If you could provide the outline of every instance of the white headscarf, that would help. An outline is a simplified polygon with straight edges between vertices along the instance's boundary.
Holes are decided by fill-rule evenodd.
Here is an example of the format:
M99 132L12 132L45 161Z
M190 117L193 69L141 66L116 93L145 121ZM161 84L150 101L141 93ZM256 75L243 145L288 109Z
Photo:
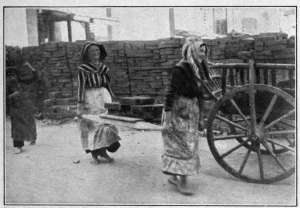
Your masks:
M205 43L203 43L201 39L196 38L192 37L194 38L187 38L185 43L182 48L182 56L184 61L186 61L191 64L193 70L196 77L199 79L205 80L210 79L207 67L207 47Z

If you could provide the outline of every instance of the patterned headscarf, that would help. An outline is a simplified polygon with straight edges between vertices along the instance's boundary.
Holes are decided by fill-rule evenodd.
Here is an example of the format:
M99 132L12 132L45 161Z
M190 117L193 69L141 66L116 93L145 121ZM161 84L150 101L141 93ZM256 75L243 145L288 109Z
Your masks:
M93 45L97 46L98 48L99 46L100 54L100 61L103 61L107 55L106 51L103 45L96 42L87 42L82 48L80 58L81 56L81 59L82 63L86 63L85 64L89 62L88 57L88 48Z
M194 74L198 79L203 80L210 80L210 77L208 72L207 59L207 47L205 43L204 43L199 39L192 37L194 38L187 38L185 43L182 48L182 56L184 61L186 61L191 64Z

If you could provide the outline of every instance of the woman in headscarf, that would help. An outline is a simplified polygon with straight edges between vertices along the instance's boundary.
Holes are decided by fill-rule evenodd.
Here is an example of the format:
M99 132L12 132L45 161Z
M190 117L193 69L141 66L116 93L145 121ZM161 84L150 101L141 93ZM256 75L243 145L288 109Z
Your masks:
M99 163L98 155L106 159L110 162L114 161L107 153L106 151L115 152L120 146L119 142L120 138L115 127L111 128L108 128L109 125L102 124L96 128L92 121L81 116L83 114L99 114L106 113L106 110L104 106L105 103L111 103L113 94L110 85L109 69L103 62L107 54L103 45L92 42L88 42L82 47L81 56L82 63L79 67L78 78L79 87L78 85L78 113L80 120L79 119L80 124L79 125L81 133L81 140L82 146L86 153L91 153L96 163ZM93 147L89 148L89 133L96 129L97 129L94 138Z
M207 69L207 62L206 58L207 52L207 46L201 41L195 38L187 39L182 49L182 60L176 65L172 71L172 76L168 91L166 95L164 113L165 118L163 123L162 138L163 136L164 151L162 157L163 168L162 169L163 173L170 175L169 182L175 185L180 193L188 195L194 193L193 189L187 181L187 176L198 174L200 166L200 160L198 150L198 141L200 136L198 132L198 128L200 120L200 104L202 98L206 93L202 83L210 79Z

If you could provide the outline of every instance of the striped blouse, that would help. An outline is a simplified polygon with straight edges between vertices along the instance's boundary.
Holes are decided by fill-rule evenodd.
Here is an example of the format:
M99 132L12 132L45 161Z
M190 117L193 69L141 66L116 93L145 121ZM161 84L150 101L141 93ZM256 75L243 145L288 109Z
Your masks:
M110 77L108 74L109 68L104 64L102 64L97 70L93 65L89 64L82 64L77 68L79 69L78 78L78 84L79 82L78 91L78 102L84 102L85 95L85 91L86 89L95 88L106 87L110 92L111 94L111 90L109 85L110 81Z

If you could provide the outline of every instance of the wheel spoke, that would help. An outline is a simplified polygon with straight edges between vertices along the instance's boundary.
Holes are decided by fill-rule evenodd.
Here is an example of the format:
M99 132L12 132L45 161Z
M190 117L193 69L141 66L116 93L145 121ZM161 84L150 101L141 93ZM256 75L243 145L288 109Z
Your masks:
M250 155L251 151L251 149L248 149L248 150L245 156L242 164L241 165L240 169L239 170L239 174L242 174L242 170L243 171L247 161Z
M264 178L263 165L263 164L261 156L260 145L258 145L257 154L259 167L260 177L263 181Z
M276 152L276 148L275 144L272 143L271 146L272 144L272 149L274 153Z
M280 117L270 123L263 128L267 129L271 127L285 118L295 113L295 109L292 110Z
M261 126L262 126L268 117L271 112L272 112L274 105L275 104L278 97L279 96L275 95L271 98L273 99L271 100L269 105L266 110L259 124Z
M251 139L248 139L242 142L238 145L226 152L221 155L221 158L223 158L227 156L233 152L241 147Z
M231 121L228 119L222 116L218 115L215 117L227 123L228 124L232 125L232 126L236 127L245 131L246 131L248 130L244 127L232 121Z
M246 123L247 125L248 123L248 121L246 117L241 110L237 104L233 99L230 99L230 100L232 104L238 112L242 118L243 118Z
M284 121L281 121L279 122L289 127L295 128L295 126L291 124Z
M295 152L295 150L289 147L284 145L277 142L275 142L269 139L267 139L265 140L272 144L283 147L286 149L292 151L290 152Z
M283 138L288 142L290 146L294 146L295 145L294 142L291 141L286 137Z
M222 136L224 135L218 136L217 136L213 139L216 140L226 140L239 138L246 137L246 135L244 134L238 134L236 135L228 135Z
M295 134L295 130L281 130L277 131L274 131L266 132L266 135L274 135L289 134Z
M262 143L269 152L270 154L274 159L280 168L285 172L287 172L287 171L286 169L278 158L274 153L269 147L267 143L263 140L262 139Z

